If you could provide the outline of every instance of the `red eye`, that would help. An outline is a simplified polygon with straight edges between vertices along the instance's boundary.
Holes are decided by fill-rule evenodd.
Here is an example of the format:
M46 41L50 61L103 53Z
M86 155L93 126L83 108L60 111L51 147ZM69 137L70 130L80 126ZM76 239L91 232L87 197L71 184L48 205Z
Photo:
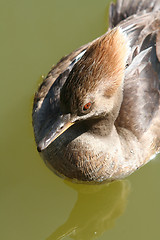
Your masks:
M91 107L91 102L88 102L90 103L85 104L83 108L84 111L87 110Z

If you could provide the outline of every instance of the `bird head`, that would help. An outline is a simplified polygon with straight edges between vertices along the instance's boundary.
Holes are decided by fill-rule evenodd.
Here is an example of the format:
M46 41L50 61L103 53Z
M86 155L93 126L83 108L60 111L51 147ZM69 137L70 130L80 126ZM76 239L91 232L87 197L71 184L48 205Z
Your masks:
M100 119L105 118L105 116L111 113L115 118L117 115L122 101L123 83L126 63L129 52L129 42L125 33L120 28L116 28L109 31L105 34L91 43L86 51L80 59L74 66L69 75L60 92L60 113L54 126L52 126L50 131L39 144L38 149L40 152L45 148L65 131L74 124L81 121L93 119Z

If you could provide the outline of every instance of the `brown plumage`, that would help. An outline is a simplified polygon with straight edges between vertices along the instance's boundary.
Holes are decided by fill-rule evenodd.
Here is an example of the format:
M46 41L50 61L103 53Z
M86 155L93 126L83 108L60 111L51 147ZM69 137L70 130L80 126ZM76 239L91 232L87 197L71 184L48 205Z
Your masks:
M78 104L81 103L87 94L87 93L103 89L105 95L109 97L112 96L117 89L122 83L124 76L124 72L129 49L129 47L126 43L126 37L119 28L110 31L105 35L98 39L90 45L85 53L79 61L74 66L72 70L72 74L69 75L61 90L61 104L68 105L68 111L72 112L75 107L78 111Z
M99 182L105 180L109 181L122 178L130 174L150 160L153 154L159 153L160 145L160 97L159 93L160 85L160 9L160 0L151 1L147 0L139 1L118 0L116 4L112 4L110 8L110 28L108 32L94 41L83 46L63 59L51 70L35 95L33 110L33 121L36 143L47 165L54 171L61 176L82 181L90 181Z

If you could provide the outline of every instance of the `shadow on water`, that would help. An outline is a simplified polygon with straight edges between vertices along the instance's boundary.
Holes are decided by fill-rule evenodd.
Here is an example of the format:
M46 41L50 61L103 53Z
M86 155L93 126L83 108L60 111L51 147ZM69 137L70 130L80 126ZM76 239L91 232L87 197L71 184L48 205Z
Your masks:
M129 182L125 180L109 184L99 185L84 185L78 184L80 185L70 183L65 181L65 183L76 190L78 194L78 198L66 222L56 229L47 239L48 240L62 239L68 236L73 239L84 239L82 240L94 239L102 235L106 230L111 229L114 225L115 221L119 216L123 214L126 206L127 198L130 188Z

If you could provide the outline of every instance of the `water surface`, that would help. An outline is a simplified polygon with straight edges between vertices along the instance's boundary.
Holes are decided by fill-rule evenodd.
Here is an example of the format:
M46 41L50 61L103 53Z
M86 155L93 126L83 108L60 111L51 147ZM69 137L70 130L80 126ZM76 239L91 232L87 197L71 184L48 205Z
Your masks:
M160 160L157 158L123 181L101 186L76 185L60 179L47 169L36 150L31 123L31 115L33 95L39 84L42 75L46 75L50 68L63 56L83 44L103 34L107 28L107 9L109 1L105 0L98 1L94 0L49 0L45 1L39 0L14 0L0 0L0 27L1 35L0 40L1 52L0 56L1 76L1 89L0 100L1 104L0 119L1 132L0 145L1 160L0 167L0 185L1 189L0 206L0 239L7 240L18 240L93 239L103 240L108 239L117 240L148 239L158 239L159 235L160 197Z

